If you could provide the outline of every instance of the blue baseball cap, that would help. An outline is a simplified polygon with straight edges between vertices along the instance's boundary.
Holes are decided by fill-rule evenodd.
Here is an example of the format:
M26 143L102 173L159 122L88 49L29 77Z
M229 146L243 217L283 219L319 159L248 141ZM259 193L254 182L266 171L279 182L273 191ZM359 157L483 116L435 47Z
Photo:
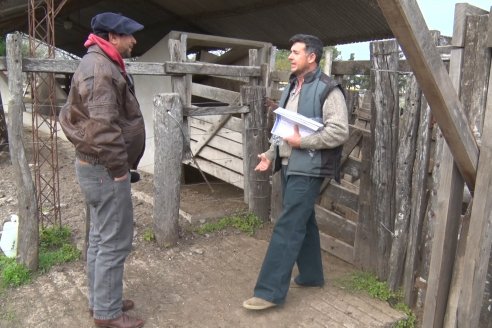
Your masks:
M94 33L109 33L109 32L126 35L130 35L134 33L143 29L144 27L143 25L131 19L120 14L113 13L109 12L104 12L106 13L101 13L93 17L91 21L91 27Z

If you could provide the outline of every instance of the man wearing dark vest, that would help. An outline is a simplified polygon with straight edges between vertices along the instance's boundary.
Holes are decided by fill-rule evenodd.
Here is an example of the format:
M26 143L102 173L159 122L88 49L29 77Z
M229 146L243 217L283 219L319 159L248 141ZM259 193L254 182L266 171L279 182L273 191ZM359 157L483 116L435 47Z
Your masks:
M318 227L316 223L314 207L322 182L326 178L340 179L340 164L342 145L347 139L349 134L347 109L344 94L339 84L322 72L318 66L322 56L323 45L320 39L312 35L297 34L290 39L291 51L288 58L291 64L291 78L278 104L282 107L323 123L324 127L313 134L301 137L298 127L294 127L292 135L283 139L279 146L272 143L270 149L258 156L260 161L255 170L267 171L275 161L275 169L281 169L282 182L283 210L275 225L266 255L254 289L254 297L243 302L243 307L250 310L263 310L284 303L290 285L293 267L296 262L300 273L291 283L298 287L323 286L324 280Z

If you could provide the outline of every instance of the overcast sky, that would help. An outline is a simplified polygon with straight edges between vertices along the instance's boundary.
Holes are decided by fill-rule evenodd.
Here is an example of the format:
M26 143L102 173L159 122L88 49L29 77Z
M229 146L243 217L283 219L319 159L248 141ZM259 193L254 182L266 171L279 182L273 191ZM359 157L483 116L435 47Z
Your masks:
M430 30L439 30L443 36L452 36L455 4L465 2L488 11L490 11L492 4L491 0L465 0L461 1L449 0L417 0L417 2L423 15L427 25ZM359 43L344 45L338 45L337 49L342 52L341 55L343 60L349 59L351 53L355 53L355 60L365 60L369 59L369 45L368 41L363 43Z

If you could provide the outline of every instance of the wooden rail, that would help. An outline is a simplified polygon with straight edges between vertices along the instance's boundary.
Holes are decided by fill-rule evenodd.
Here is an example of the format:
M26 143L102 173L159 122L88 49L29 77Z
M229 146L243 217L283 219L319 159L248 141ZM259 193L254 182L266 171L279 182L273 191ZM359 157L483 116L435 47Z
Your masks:
M261 76L261 66L235 66L195 62L175 62L169 61L162 63L140 62L126 62L127 72L131 74L140 75L182 75L189 74L240 77L257 77ZM43 72L66 73L74 73L80 61L76 60L55 59L22 58L22 71L27 72ZM7 71L6 57L0 57L0 71Z

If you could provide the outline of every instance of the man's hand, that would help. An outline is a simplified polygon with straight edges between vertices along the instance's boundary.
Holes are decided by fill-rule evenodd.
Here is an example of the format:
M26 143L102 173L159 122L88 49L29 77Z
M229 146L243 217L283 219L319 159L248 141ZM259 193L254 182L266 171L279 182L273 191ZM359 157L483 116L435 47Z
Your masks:
M258 171L263 172L269 169L269 168L271 164L271 160L270 160L266 157L265 153L261 153L263 154L259 154L258 157L260 159L260 163L255 167L255 171Z
M292 148L300 148L301 142L301 136L299 132L299 128L298 125L295 125L294 128L294 134L290 136L283 138L283 140L289 144Z

